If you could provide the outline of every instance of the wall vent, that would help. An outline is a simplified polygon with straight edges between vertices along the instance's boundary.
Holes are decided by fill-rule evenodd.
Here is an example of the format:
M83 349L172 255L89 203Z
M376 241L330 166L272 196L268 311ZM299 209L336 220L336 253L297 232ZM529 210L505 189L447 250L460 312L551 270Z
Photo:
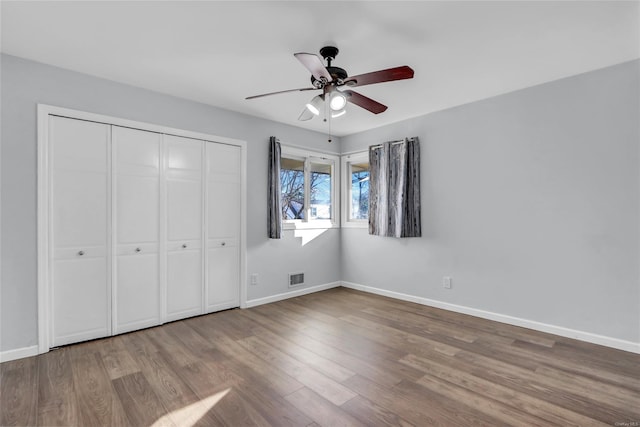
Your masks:
M289 287L293 287L303 285L304 283L304 273L289 273L288 278Z

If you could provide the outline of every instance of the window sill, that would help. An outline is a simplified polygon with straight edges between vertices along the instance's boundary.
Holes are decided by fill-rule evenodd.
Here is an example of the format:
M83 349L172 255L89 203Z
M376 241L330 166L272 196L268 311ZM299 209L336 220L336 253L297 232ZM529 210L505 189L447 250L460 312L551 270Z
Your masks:
M368 221L345 221L342 225L343 228L361 228L368 229Z
M339 228L339 224L330 220L316 220L307 222L299 221L283 222L283 230L294 230L317 229L324 229Z

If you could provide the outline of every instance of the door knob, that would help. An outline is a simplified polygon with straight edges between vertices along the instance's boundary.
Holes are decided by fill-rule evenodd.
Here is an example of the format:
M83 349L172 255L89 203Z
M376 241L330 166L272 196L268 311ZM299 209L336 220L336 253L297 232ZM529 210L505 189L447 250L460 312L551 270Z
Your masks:
M79 256L83 256L85 253L84 251L80 250L78 253Z
M183 244L182 247L183 248L187 248L187 244Z
M227 244L224 242L222 242L221 245L224 246Z
M135 251L139 253L140 251L141 253L141 248L137 247L139 248L136 248Z

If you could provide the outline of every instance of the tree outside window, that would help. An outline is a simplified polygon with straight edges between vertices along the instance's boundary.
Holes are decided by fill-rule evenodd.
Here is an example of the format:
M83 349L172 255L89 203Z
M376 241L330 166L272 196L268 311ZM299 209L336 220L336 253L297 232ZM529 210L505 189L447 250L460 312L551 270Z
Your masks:
M299 219L304 219L304 213L305 209L304 202L304 160L281 158L281 165L280 175L281 185L281 192L282 198L281 202L282 210L282 216L284 220Z
M331 182L331 165L320 163L311 163L310 182L310 209L311 207L310 219L331 219L331 191L332 187Z
M351 210L350 215L351 219L368 219L369 199L369 167L368 163L360 163L358 164L351 164Z

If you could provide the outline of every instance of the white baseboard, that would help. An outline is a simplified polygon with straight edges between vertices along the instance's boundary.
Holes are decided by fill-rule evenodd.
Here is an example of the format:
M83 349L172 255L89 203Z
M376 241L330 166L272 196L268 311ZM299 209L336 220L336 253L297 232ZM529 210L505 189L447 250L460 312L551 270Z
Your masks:
M38 345L27 347L0 352L0 363L38 355Z
M342 282L334 282L330 283L314 286L266 297L247 301L246 304L246 308L252 307L304 295L341 286ZM0 352L0 363L38 355L38 345Z
M543 323L511 316L458 305L430 299L381 289L349 282L341 282L342 286L348 288L424 305L470 315L499 322L531 329L543 332L592 343L640 354L640 343L633 342L591 333Z
M248 308L283 300L295 297L317 292L333 288L340 287L342 284L342 282L333 282L331 283L323 284L292 291L274 295L267 297L250 300L246 301L246 308Z
M539 331L588 342L640 354L640 343L633 342L586 332L496 313L406 294L396 292L349 282L334 282L325 284L314 286L257 299L246 301L246 308L253 307L304 295L342 286L348 288L388 297L396 299L470 315L511 325L523 327ZM38 355L38 345L0 352L0 363Z

